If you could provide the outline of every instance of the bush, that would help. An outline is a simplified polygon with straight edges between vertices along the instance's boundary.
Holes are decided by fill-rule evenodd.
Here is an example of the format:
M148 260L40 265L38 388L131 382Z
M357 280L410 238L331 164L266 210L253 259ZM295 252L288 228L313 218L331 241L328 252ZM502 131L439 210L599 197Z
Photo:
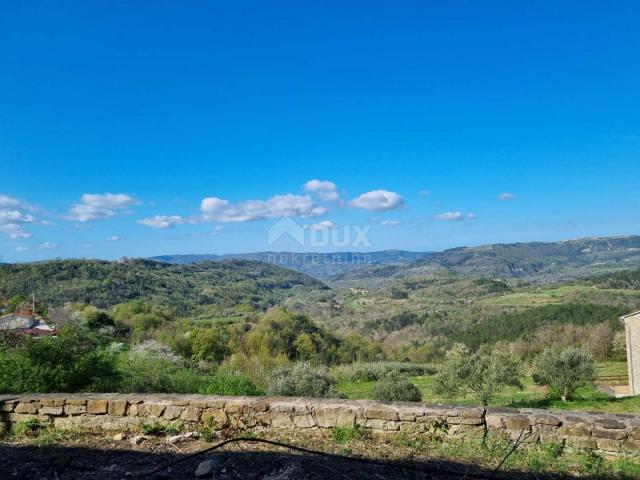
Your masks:
M341 381L366 381L379 380L392 373L413 376L431 375L437 372L431 365L405 362L355 362L351 364L335 367L332 371L335 377Z
M573 347L569 347L562 350L546 349L535 360L535 369L533 378L536 383L549 386L552 393L561 397L562 401L566 402L572 397L577 388L591 384L596 378L595 362L590 354L580 349Z
M372 399L383 401L397 401L420 402L422 399L422 395L419 389L405 377L391 374L378 381L374 386L371 392Z
M208 376L204 386L200 389L199 393L203 394L214 395L237 396L245 395L250 396L255 396L262 395L264 392L260 389L246 377L242 375L219 371L214 375Z
M23 337L19 339L17 346L0 352L0 391L8 393L99 391L110 388L111 384L118 378L114 354L107 348L101 345L95 337L84 332L76 327L64 327L57 336L34 339L30 337Z
M334 396L333 387L337 381L327 372L326 368L320 367L315 367L307 362L300 362L290 368L278 369L271 375L267 390L268 395L300 396L319 397Z

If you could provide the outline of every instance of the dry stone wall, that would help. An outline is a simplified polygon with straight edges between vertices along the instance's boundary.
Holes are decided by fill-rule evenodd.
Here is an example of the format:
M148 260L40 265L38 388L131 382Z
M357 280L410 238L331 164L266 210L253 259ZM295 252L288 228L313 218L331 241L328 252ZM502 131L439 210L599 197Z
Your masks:
M40 394L36 395L0 395L0 430L9 430L19 422L35 418L55 426L70 426L109 431L121 431L134 428L144 422L169 423L179 421L190 427L206 424L218 429L233 427L260 431L283 428L298 429L325 429L346 426L356 426L390 434L398 432L421 433L440 436L448 441L499 433L527 444L554 442L579 451L596 451L602 454L640 456L640 416L579 412L562 412L530 409L480 408L412 403L285 397L234 397L186 395L73 394Z

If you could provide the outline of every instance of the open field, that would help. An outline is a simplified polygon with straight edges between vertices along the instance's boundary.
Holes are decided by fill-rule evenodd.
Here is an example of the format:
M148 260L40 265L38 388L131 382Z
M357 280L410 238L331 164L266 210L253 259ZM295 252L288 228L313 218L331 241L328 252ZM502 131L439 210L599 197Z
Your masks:
M560 304L575 301L584 301L590 303L594 303L594 297L601 298L614 298L640 300L640 291L628 289L601 289L594 286L576 285L567 285L556 288L542 288L531 291L517 292L505 295L492 297L482 300L483 304L506 307L524 308L555 304Z
M579 390L574 400L564 403L557 399L548 399L545 388L535 385L530 375L527 375L523 381L524 387L523 391L513 387L508 387L493 399L490 406L501 406L523 408L537 408L571 410L599 411L611 413L636 413L640 411L640 397L615 399L592 388L584 388ZM475 405L477 401L469 397L447 398L435 395L433 391L434 376L415 376L409 378L422 392L422 399L423 403ZM353 381L340 383L337 390L352 399L361 399L370 398L371 391L376 381ZM598 374L604 376L626 374L626 362L607 362L599 366Z

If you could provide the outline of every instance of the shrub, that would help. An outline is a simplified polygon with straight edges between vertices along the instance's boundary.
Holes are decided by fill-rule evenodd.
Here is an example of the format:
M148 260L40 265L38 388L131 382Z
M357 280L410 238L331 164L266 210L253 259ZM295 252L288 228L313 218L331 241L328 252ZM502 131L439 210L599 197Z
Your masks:
M471 394L485 406L500 391L507 385L523 388L520 379L522 375L522 367L520 361L510 353L498 350L489 350L486 346L472 354L464 344L455 344L448 353L434 384L434 389L436 393L447 395L451 398L460 393L465 394Z
M590 354L578 348L569 347L562 350L546 349L535 360L535 370L533 376L535 383L549 386L552 393L560 396L563 402L568 401L579 387L591 384L596 376L595 362Z
M21 338L16 347L0 352L0 391L9 393L98 391L108 388L117 377L116 363L113 353L101 345L95 337L84 332L77 328L68 326L62 329L57 336L34 339L30 337Z
M363 439L367 436L367 432L361 428L357 426L340 426L332 429L331 434L333 441L343 444L355 440Z
M397 401L420 402L423 397L419 389L405 377L391 374L378 381L374 386L371 392L372 399L386 401Z
M205 384L198 393L212 395L239 396L243 395L252 396L262 395L264 392L260 389L246 377L240 374L219 371L214 375L206 377Z
M307 362L301 362L294 365L290 368L278 369L271 375L267 389L267 393L271 395L298 396L320 397L333 396L333 387L337 381L329 374L326 368L320 367L315 367L311 364Z

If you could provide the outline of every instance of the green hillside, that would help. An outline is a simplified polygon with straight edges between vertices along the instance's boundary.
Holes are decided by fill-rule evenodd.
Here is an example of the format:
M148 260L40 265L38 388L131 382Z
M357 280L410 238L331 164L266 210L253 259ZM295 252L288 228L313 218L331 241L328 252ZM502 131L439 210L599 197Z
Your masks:
M199 306L212 305L224 308L246 303L262 310L299 291L308 291L328 288L323 283L303 274L265 263L245 260L228 260L217 262L207 262L190 265L175 265L154 261L137 259L114 262L95 260L63 260L24 264L6 264L0 266L0 298L9 298L15 295L30 296L33 292L40 303L50 306L62 305L67 302L84 302L100 308L106 308L116 304L139 299L152 303L167 305L183 311L189 311Z

